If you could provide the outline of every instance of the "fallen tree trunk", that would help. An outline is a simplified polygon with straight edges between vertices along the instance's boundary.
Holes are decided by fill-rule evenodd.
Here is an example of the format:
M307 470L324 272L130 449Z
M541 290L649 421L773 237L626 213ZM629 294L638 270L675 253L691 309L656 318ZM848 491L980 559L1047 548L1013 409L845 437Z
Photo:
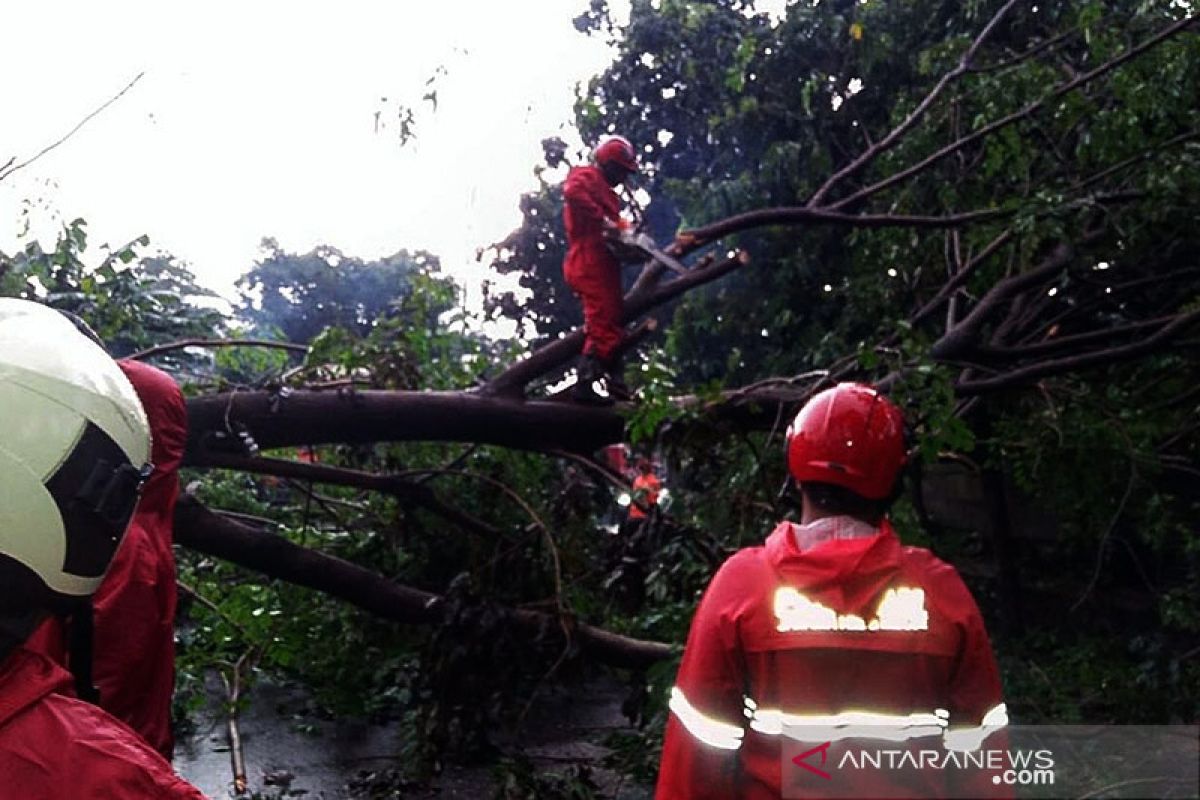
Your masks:
M175 537L177 543L202 553L232 562L270 577L315 590L350 603L379 617L406 624L427 625L437 624L442 618L444 605L442 596L401 585L358 565L296 544L283 537L223 517L210 510L191 495L180 496L175 515ZM674 648L669 644L635 639L581 623L569 625L574 640L583 653L599 662L618 667L643 669L672 656ZM524 633L532 637L562 636L562 628L558 618L549 614L523 609L509 611L510 617Z
M489 444L534 451L557 449L588 453L624 438L622 417L608 410L565 402L528 402L461 391L328 391L296 390L285 394L267 391L221 393L188 399L189 435L187 463L199 463L210 436L222 433L235 438L238 431L246 430L260 447L269 448L331 443L354 444L387 441L447 441Z

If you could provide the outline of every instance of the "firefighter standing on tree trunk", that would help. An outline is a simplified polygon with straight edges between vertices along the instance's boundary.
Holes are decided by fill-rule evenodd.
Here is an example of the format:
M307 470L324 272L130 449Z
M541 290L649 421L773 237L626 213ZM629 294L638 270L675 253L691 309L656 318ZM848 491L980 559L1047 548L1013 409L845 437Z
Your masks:
M899 493L899 475L906 458L901 411L869 386L845 383L817 394L799 413L787 433L787 464L801 492L801 522L781 522L761 546L743 549L726 561L713 578L695 614L672 695L656 796L660 800L802 797L989 797L998 793L991 775L969 770L843 770L839 766L851 748L910 748L961 753L962 764L982 747L1002 750L1007 718L997 669L980 612L955 569L922 548L902 546L885 513Z
M594 152L594 165L572 168L564 184L564 220L569 249L563 265L564 279L583 304L585 337L574 394L576 399L584 402L599 403L630 399L631 395L620 376L620 348L623 336L622 317L622 291L620 263L606 244L621 230L620 202L613 188L622 184L637 171L636 154L629 140L615 135L601 143ZM595 392L594 384L603 379L608 397Z

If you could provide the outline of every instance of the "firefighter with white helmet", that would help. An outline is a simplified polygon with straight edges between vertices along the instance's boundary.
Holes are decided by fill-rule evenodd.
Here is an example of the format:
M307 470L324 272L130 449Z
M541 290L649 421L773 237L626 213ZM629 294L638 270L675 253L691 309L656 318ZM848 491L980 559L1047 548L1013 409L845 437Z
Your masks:
M169 765L134 733L94 705L72 696L73 688L86 695L91 688L87 640L91 596L102 581L137 504L140 488L150 471L150 437L145 414L131 386L113 360L57 312L29 301L0 298L0 695L0 770L6 797L43 797L202 798L199 792L173 774ZM72 677L44 656L21 647L30 634L49 613L72 616Z

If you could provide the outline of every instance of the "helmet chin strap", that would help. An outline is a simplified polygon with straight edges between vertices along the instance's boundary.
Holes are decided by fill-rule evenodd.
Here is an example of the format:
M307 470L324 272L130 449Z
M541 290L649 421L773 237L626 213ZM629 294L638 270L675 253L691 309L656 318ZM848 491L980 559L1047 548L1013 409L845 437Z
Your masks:
M80 598L73 604L68 625L68 642L70 670L74 678L77 698L98 705L100 694L93 681L94 612L91 597Z
M91 597L72 599L68 608L60 609L57 614L66 624L69 667L75 682L76 695L81 699L94 704L99 702L99 692L93 682L93 641L94 637L93 610ZM8 610L0 613L0 662L25 643L43 620L53 613L44 608L32 608L18 611Z

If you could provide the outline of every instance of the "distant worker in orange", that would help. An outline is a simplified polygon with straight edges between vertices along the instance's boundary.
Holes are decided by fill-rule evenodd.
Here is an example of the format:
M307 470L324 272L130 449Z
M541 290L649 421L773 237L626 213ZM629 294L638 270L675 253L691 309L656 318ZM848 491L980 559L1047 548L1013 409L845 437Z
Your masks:
M638 460L637 465L639 473L632 483L633 493L630 505L629 515L630 521L637 521L647 518L653 509L657 507L662 486L662 481L653 473L653 465L650 459L643 457Z
M563 266L564 279L583 304L585 338L574 393L575 400L591 403L610 403L614 400L628 400L633 396L621 377L619 352L623 337L622 310L623 302L620 263L608 247L608 241L616 236L624 223L620 216L620 202L613 188L623 184L638 169L635 150L626 138L614 136L599 144L593 155L594 164L571 169L563 186L564 216L568 250ZM607 390L607 396L597 393L593 385L602 379Z

